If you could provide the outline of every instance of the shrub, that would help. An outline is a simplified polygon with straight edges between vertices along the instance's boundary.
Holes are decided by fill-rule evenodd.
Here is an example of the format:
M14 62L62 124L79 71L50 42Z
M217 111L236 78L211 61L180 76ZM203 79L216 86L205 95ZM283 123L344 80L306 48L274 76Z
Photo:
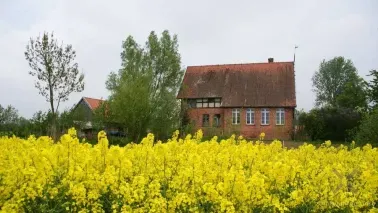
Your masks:
M370 113L365 115L364 119L362 120L361 124L357 130L357 134L356 135L355 140L359 145L363 145L368 143L377 144L378 140L378 109L376 109Z
M337 108L330 108L326 107L318 109L313 109L308 113L302 114L300 119L301 125L304 125L304 130L312 140L320 140L347 141L353 139L353 135L351 135L353 129L358 126L361 119L361 113L349 109Z

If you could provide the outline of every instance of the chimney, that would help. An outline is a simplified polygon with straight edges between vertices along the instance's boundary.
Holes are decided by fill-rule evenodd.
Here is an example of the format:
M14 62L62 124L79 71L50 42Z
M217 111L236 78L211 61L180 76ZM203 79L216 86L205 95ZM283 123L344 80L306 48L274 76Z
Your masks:
M268 58L268 62L271 63L275 62L274 61L274 58Z

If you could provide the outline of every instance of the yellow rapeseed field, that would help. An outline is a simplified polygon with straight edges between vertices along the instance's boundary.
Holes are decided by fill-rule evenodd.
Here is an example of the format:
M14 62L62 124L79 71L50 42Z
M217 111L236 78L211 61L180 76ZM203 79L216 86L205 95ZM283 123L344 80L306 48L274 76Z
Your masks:
M202 142L202 131L197 132L193 137L189 135L184 139L179 139L177 130L169 141L163 142L154 140L154 136L150 134L142 140L140 144L130 144L124 147L109 146L106 135L103 131L98 134L98 144L93 146L78 140L75 129L70 129L56 144L48 137L36 138L32 135L26 140L15 137L0 137L0 208L2 212L295 212L331 212L335 211L348 212L373 212L378 210L378 150L368 145L362 147L342 146L334 148L329 140L318 148L312 145L304 145L296 149L285 149L279 141L269 144L232 137L226 140L218 141L216 136L209 141Z

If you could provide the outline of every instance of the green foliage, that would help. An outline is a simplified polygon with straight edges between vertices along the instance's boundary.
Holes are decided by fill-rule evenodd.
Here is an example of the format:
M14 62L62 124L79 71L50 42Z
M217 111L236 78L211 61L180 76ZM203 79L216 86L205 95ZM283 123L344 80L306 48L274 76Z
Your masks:
M71 45L64 46L58 43L53 34L44 33L42 37L38 36L36 39L31 38L27 46L26 45L25 57L28 62L31 69L28 74L37 78L35 85L41 95L46 98L46 101L50 103L50 108L52 115L52 134L55 138L56 126L56 114L58 110L60 102L67 101L69 96L72 92L80 92L84 90L84 75L79 73L78 64L75 62L76 54Z
M36 136L47 135L49 134L49 124L51 121L51 114L52 113L39 111L35 113L30 121L33 127L33 134L38 135Z
M82 105L78 105L78 106L72 109L67 109L62 112L57 116L58 120L58 124L60 132L64 132L68 130L69 128L74 127L80 129L84 128L85 123L92 120L92 112L90 111L85 110L85 109Z
M303 112L301 113L299 118L298 119L299 124L304 126L304 130L306 133L310 138L313 141L317 139L321 138L321 137L323 133L325 124L322 122L325 122L321 119L320 112L321 111L313 109L308 113Z
M10 105L5 108L0 105L0 125L10 124L11 123L15 123L19 117L18 112L14 107Z
M103 123L108 122L121 124L126 131L128 136L136 141L147 132L153 132L157 138L163 139L170 136L170 133L178 126L180 110L176 96L183 73L181 66L181 59L178 50L178 41L176 35L171 36L168 31L164 31L160 38L153 32L151 32L144 48L137 44L131 35L123 42L123 50L121 54L122 66L118 73L111 72L105 85L111 93L108 103L99 114L103 116Z
M376 70L372 70L371 69L369 77L370 76L374 77L373 78L368 84L368 86L369 98L373 105L373 107L374 107L378 106L378 71Z
M345 108L354 109L362 111L366 110L368 105L367 100L367 96L368 94L366 86L366 82L361 78L357 76L357 79L353 81L347 82L344 86L341 92L336 98L336 102L338 107Z
M18 111L17 109L10 105L5 108L0 105L0 136L9 136L16 135L22 137L29 135L32 131L30 123L27 119L24 118L19 116Z
M352 139L353 135L350 134L354 128L358 125L361 120L361 114L357 112L350 109L344 108L337 108L325 107L318 109L313 109L307 113L302 113L299 119L299 123L304 126L304 130L309 137L312 141L319 140L348 141Z
M357 70L354 66L351 60L347 60L342 57L336 57L328 61L323 60L321 63L318 71L316 71L312 79L313 83L314 90L316 93L316 102L317 106L322 106L341 107L353 109L360 108L366 108L367 105L365 83L362 78L358 76Z
M40 111L34 113L31 119L26 119L18 115L18 110L11 106L4 108L0 105L0 136L9 136L16 135L20 137L27 137L32 134L38 136L48 135L52 133L51 125L53 116L51 111L46 112ZM56 118L57 129L59 133L66 132L68 128L75 127L79 126L73 121L80 120L83 116L81 111L76 110L74 111L70 110L66 110L61 113L57 113Z
M377 144L378 138L378 109L376 109L370 113L367 113L364 117L357 131L357 133L355 137L355 140L358 145L364 145L368 143L373 144Z

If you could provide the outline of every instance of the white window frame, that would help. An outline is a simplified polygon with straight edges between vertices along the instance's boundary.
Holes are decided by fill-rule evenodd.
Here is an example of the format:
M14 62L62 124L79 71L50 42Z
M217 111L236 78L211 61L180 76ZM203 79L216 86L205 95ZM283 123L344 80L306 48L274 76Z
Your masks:
M240 124L240 109L236 108L234 109L232 109L232 123L233 125L237 125Z
M254 109L250 108L249 107L246 111L246 125L255 125L255 114ZM249 124L248 122L249 120Z
M261 110L261 125L269 125L270 120L269 116L270 118L270 114L269 109L264 108L262 109Z
M284 125L285 123L285 110L282 108L278 108L280 109L276 109L276 125Z

